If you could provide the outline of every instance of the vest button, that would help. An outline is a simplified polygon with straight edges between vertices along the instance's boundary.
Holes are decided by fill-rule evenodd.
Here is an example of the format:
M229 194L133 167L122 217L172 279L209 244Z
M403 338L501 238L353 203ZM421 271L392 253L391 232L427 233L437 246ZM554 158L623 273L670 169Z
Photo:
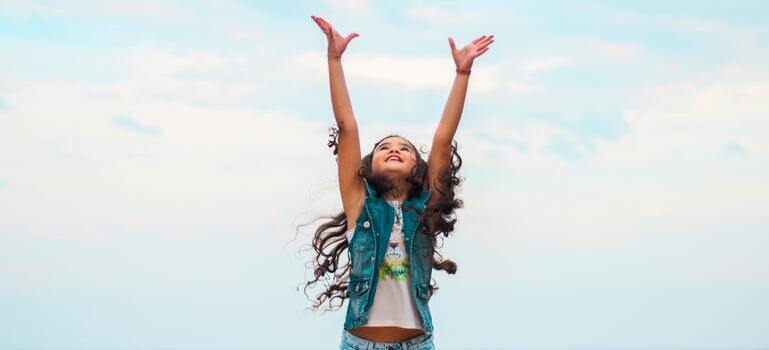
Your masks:
M375 261L375 257L373 255L371 258L370 256L370 261L373 262Z
M366 221L364 221L363 225L365 228L369 228L370 227L370 223L367 219Z

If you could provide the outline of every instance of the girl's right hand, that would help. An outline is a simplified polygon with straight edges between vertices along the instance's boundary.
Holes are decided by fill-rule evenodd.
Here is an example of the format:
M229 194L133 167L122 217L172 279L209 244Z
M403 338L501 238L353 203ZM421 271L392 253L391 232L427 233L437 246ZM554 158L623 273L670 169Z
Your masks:
M332 25L322 18L314 15L311 17L326 35L328 42L328 55L331 57L340 57L347 47L348 43L360 34L356 33L352 33L345 37L342 37L332 26Z

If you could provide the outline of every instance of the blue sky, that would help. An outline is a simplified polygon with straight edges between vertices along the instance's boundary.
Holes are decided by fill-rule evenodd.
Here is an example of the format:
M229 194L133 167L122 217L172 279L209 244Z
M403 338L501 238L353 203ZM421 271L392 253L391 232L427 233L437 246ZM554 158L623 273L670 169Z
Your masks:
M428 148L454 75L447 39L451 35L459 46L482 34L495 34L493 48L474 63L464 114L456 138L463 158L460 219L442 251L459 265L458 274L433 273L440 288L431 301L439 349L518 348L732 348L769 347L769 181L769 3L760 1L539 1L394 1L332 0L310 2L164 1L0 1L0 290L0 348L53 349L224 349L337 349L344 312L313 313L298 286L312 274L305 266L313 224L296 231L295 226L341 210L334 159L326 144L333 121L325 61L325 39L309 16L322 15L343 33L358 32L343 61L364 152L386 133L397 132Z

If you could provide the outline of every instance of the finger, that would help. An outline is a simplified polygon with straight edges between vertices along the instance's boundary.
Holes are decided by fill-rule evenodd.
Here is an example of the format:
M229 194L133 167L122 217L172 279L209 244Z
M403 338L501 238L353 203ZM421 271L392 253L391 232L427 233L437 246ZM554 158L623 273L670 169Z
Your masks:
M487 46L494 42L494 40L491 36L490 38L488 38L478 42L476 45L478 48L482 48Z
M322 30L323 26L322 24L317 17L312 16L311 18Z
M325 24L322 18L317 16L311 16L312 19L320 26L325 26Z
M488 47L488 46L495 41L492 40L490 41L488 41L480 45L478 45L478 48L481 49Z
M486 45L491 42L493 42L493 40L494 36L492 35L479 42L479 45Z
M475 44L480 48L484 47L488 45L492 42L493 42L493 39L489 37L488 37L484 39Z
M452 38L450 36L448 39L450 47L452 52L456 51L456 47L454 42Z
M318 17L315 17L314 19L319 28L324 32L328 32L330 31L327 25L321 21Z
M319 19L329 28L333 28L333 27L329 22L322 18Z
M333 35L335 31L332 26L331 26L326 22L324 22L324 26L323 29L326 34L330 35L334 36Z
M482 36L477 38L472 41L473 44L475 44L482 40L487 36L485 35Z
M345 42L348 42L354 38L359 36L359 34L357 33L353 33L349 34L346 38L345 36Z
M476 56L477 57L481 55L487 51L489 50L488 46L486 49L485 47L482 51L481 49Z
M492 34L491 36L487 36L476 43L476 45L480 46L487 45L490 41L494 40L494 36Z

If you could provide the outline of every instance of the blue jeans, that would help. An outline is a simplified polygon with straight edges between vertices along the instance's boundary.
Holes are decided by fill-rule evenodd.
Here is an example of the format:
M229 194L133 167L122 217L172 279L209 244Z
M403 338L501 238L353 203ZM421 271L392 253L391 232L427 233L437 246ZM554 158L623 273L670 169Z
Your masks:
M424 334L399 342L376 342L366 339L358 337L354 335L345 329L343 329L342 338L339 349L342 350L435 350L432 334Z

